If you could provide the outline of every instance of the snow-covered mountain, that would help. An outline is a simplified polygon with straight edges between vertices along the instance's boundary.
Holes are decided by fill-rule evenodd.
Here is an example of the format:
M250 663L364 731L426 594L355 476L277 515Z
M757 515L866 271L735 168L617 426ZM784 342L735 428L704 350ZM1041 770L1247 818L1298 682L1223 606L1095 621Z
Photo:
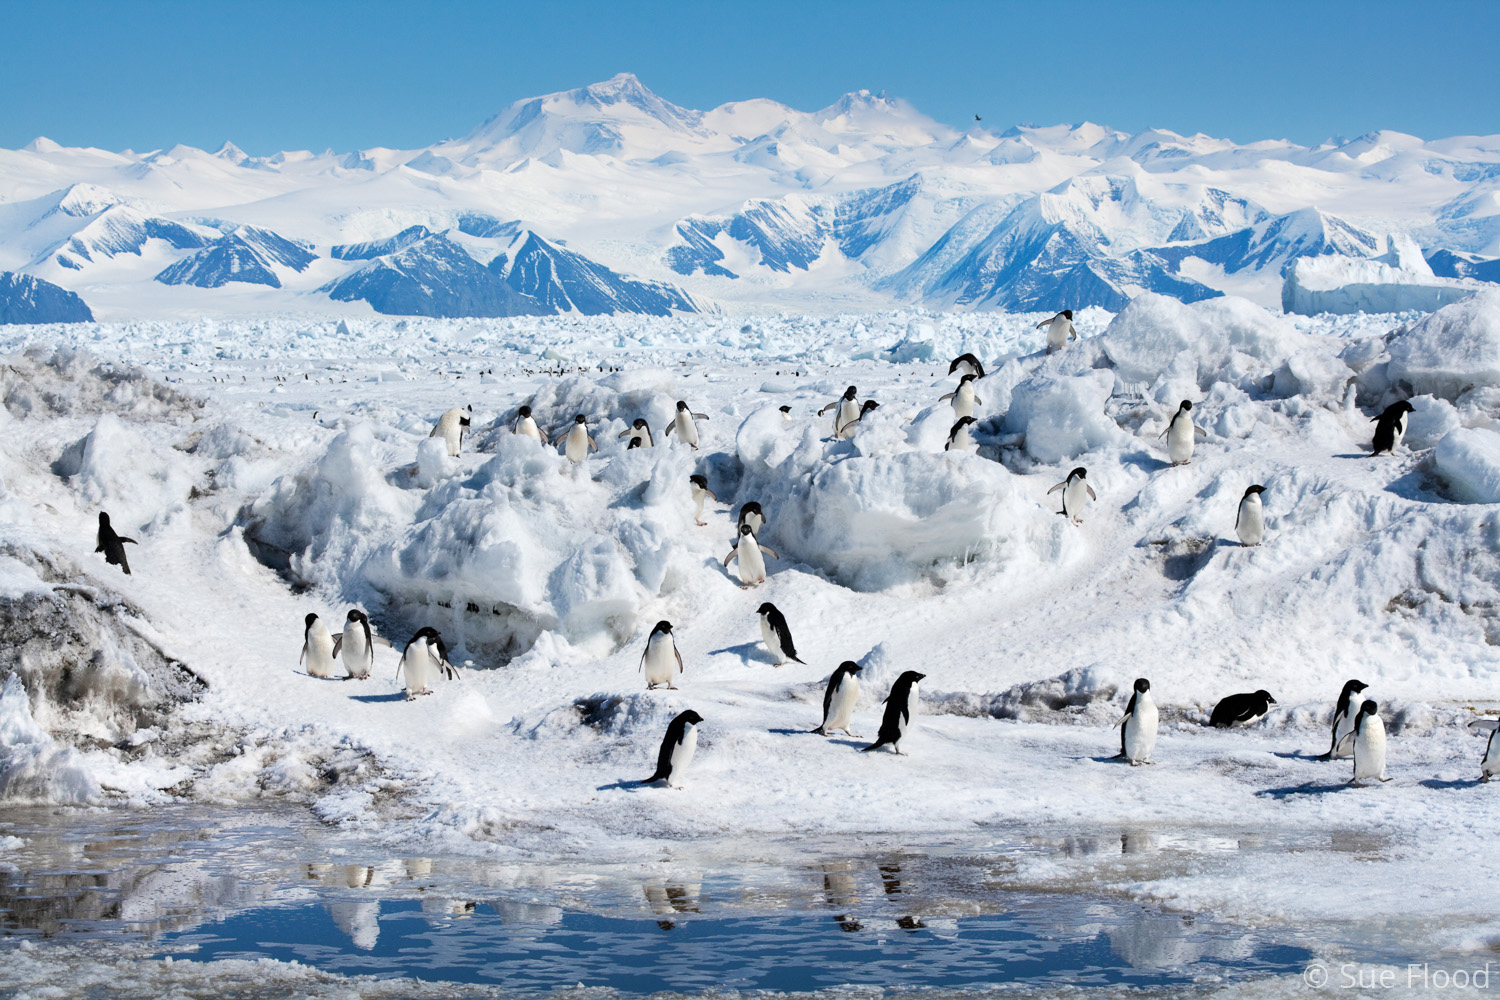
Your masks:
M1090 123L958 132L885 95L858 90L813 113L757 98L702 111L675 106L626 73L600 84L514 102L466 135L412 150L290 151L254 158L229 143L212 153L186 146L144 152L67 148L44 139L0 153L0 269L29 274L79 294L103 318L232 314L254 311L383 312L443 315L879 308L903 305L948 309L1118 308L1145 290L1193 301L1230 291L1276 306L1291 261L1328 255L1386 260L1395 245L1412 249L1388 265L1451 277L1494 280L1500 255L1500 136L1426 140L1388 131L1306 148L1283 140L1247 143L1153 129L1133 135Z

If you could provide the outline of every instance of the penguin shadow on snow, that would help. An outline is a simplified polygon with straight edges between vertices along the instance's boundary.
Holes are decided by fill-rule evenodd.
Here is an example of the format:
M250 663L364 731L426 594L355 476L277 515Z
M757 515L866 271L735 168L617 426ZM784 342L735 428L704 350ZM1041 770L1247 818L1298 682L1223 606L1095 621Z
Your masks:
M408 700L405 691L397 691L384 694L361 694L351 695L351 700L364 703L404 702Z
M1424 787L1440 790L1475 788L1488 784L1480 778L1447 780L1434 778L1419 780L1418 784Z
M1172 468L1171 463L1145 451L1137 451L1120 456L1120 464L1135 467L1148 475Z
M1300 760L1314 762L1330 762L1323 754L1315 754L1300 750L1287 752L1272 751L1272 756L1282 759L1293 760ZM1340 758L1339 760L1343 762L1347 762L1349 758Z
M1322 784L1307 782L1299 785L1259 790L1255 794L1259 797L1267 797L1280 800L1296 795L1314 795L1341 792L1354 787L1346 781L1340 781L1336 783Z
M764 653L762 644L757 641L751 641L710 651L707 655L711 656L726 655L737 657L747 664L753 664L757 662L768 665L772 664L769 653Z

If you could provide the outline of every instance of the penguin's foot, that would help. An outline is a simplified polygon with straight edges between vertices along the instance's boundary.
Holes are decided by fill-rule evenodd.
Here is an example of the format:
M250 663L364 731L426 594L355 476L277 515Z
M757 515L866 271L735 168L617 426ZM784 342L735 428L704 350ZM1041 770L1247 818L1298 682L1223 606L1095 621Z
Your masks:
M1484 773L1479 780L1482 782L1487 783L1490 781L1491 777L1489 773Z
M667 685L667 690L679 690L673 685L669 683Z
M697 526L707 526L707 522L699 520L695 522Z
M1134 760L1129 761L1130 766L1134 767L1141 766L1142 761Z
M751 588L752 584L747 583L743 583L740 585L740 589L747 590Z
M1391 777L1382 776L1377 779L1383 783L1393 780Z

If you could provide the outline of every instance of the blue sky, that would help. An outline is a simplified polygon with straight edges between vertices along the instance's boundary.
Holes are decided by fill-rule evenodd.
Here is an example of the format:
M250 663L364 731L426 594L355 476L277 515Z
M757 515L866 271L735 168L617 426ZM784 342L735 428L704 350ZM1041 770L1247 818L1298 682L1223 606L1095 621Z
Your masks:
M864 3L491 3L366 0L359 2L11 2L5 4L4 59L0 61L0 146L14 148L41 134L67 144L144 150L182 142L212 149L228 138L255 155L300 148L416 147L464 133L514 99L585 85L628 70L672 103L698 108L763 96L810 111L846 92L866 88L905 98L934 118L966 128L979 113L989 128L1090 120L1133 131L1152 126L1251 140L1282 137L1305 143L1387 127L1428 137L1500 131L1500 2L1233 2Z

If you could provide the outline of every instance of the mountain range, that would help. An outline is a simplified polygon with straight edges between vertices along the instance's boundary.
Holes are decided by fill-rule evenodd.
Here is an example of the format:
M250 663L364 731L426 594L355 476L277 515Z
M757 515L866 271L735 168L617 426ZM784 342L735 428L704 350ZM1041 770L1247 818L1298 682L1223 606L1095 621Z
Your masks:
M1432 140L1386 131L1309 147L1278 140L1247 143L1153 129L1133 135L1090 123L959 132L886 95L857 91L814 113L755 98L700 112L675 106L624 73L600 84L513 103L468 134L415 150L297 151L256 158L228 143L213 153L187 146L141 152L67 147L39 138L20 150L0 150L1 315L11 322L228 316L264 311L445 316L849 310L906 307L1050 312L1093 305L1115 310L1144 290L1192 301L1232 292L1278 306L1288 266L1298 258L1336 256L1375 260L1431 280L1500 281L1500 135Z

